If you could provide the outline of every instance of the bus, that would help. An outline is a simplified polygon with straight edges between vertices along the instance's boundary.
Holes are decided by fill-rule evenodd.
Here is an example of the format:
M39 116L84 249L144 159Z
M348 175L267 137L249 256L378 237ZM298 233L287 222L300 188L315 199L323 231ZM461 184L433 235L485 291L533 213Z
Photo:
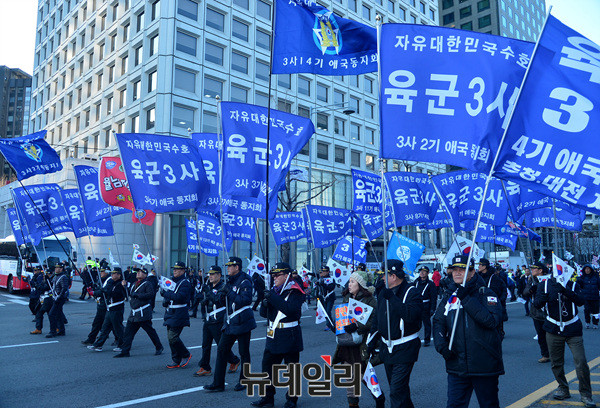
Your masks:
M36 265L40 265L35 252L31 246L28 248L23 245L18 249L13 234L4 239L0 239L0 288L5 288L11 294L17 291L24 291L31 290L26 278L30 278L33 273L26 270ZM55 263L61 260L66 260L67 256L62 248L64 247L71 257L72 246L69 239L62 235L58 235L58 240L53 236L46 237L35 248L40 257L44 258L43 263L53 269Z

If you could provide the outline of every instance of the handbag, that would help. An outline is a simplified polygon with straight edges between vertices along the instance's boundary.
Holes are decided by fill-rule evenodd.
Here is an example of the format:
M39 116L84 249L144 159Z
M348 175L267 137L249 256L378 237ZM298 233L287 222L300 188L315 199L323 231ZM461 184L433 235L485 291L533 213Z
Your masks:
M361 344L363 340L363 336L355 332L351 333L343 333L336 336L336 341L339 346L356 346Z

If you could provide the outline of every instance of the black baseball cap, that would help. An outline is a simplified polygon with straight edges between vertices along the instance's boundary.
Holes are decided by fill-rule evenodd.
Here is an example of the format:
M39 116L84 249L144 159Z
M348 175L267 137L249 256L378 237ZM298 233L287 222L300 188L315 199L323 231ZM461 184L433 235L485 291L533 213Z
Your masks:
M395 259L387 259L388 274L392 274L396 275L399 279L404 279L405 275L405 273L403 269L404 264L402 261ZM381 266L381 270L385 271L385 261Z
M276 263L273 269L271 269L269 273L271 274L284 273L289 274L291 271L291 266L287 263L283 262L280 262Z
M175 269L186 269L185 263L181 261L176 261L172 268Z
M489 260L485 258L481 258L479 262L479 265L484 265L482 266L489 267L490 265L490 264Z
M460 256L455 256L452 260L452 264L448 267L451 268L462 268L466 269L467 265L468 257L467 255L458 255ZM474 261L475 260L471 259L470 266L473 267L474 265Z
M543 274L545 275L549 273L549 271L547 267L544 263L538 261L531 264L530 268L536 268L541 269Z
M357 270L364 271L366 271L366 264L364 263L359 263L359 266L358 264Z
M241 269L242 263L242 262L241 258L237 257L229 257L228 263L227 261L225 264L225 266L229 266L238 265Z
M222 270L218 265L215 265L211 266L209 271L207 272L210 274L212 274L217 273L222 274Z
M321 272L330 272L330 270L329 266L325 265L324 264L321 268Z
M419 273L422 270L426 270L429 274L430 269L426 266L424 265L419 268Z
M111 274L116 274L114 273L121 275L122 275L122 272L120 268L117 269L118 268L113 269L111 272L110 270Z

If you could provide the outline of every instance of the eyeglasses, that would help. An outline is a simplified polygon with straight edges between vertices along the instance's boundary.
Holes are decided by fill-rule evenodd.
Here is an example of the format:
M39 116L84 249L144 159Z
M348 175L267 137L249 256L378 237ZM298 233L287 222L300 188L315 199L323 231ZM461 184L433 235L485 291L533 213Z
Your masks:
M280 276L284 275L284 273L272 273L273 278L276 278Z

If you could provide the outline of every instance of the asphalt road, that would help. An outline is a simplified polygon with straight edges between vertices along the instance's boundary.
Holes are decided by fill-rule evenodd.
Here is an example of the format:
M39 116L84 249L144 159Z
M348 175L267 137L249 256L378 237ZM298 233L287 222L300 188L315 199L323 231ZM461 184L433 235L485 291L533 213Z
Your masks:
M69 321L66 336L47 340L44 336L28 334L34 327L25 296L13 296L1 291L0 297L0 407L112 407L129 406L160 407L170 406L185 407L248 407L252 399L232 389L239 374L226 374L227 388L224 393L207 393L200 388L212 381L212 377L196 378L192 377L201 356L201 319L192 319L192 326L183 330L182 339L194 355L188 368L169 370L164 367L170 361L166 331L162 324L162 308L158 302L153 322L166 349L163 355L154 357L154 347L144 332L140 331L134 341L131 358L113 359L113 353L107 341L103 352L92 352L80 344L90 330L95 311L95 302L89 300L82 302L74 299L66 304L65 313ZM524 316L523 305L516 303L508 306L510 319L505 325L506 337L503 344L506 374L500 378L500 403L504 408L553 381L550 365L537 363L539 352L531 319ZM446 399L446 376L443 360L433 347L422 348L411 378L412 397L416 407L444 407ZM315 325L313 308L306 312L302 321L304 348L301 358L302 363L314 362L324 365L320 356L334 354L335 340L331 332L323 332L323 325ZM256 314L258 326L252 333L251 351L253 371L259 371L266 332L265 321ZM299 407L322 407L324 403L334 407L346 406L345 390L333 388L331 398L301 397ZM584 338L588 361L600 356L600 330L584 330ZM364 386L361 407L374 407L374 402ZM387 394L388 388L383 368L379 365L377 372L383 390ZM279 389L275 406L283 406L284 392ZM567 351L566 372L573 370L572 359ZM214 367L216 347L213 345L212 362ZM48 320L44 321L44 333L48 332ZM472 407L478 406L473 397ZM304 380L304 396L307 390Z

